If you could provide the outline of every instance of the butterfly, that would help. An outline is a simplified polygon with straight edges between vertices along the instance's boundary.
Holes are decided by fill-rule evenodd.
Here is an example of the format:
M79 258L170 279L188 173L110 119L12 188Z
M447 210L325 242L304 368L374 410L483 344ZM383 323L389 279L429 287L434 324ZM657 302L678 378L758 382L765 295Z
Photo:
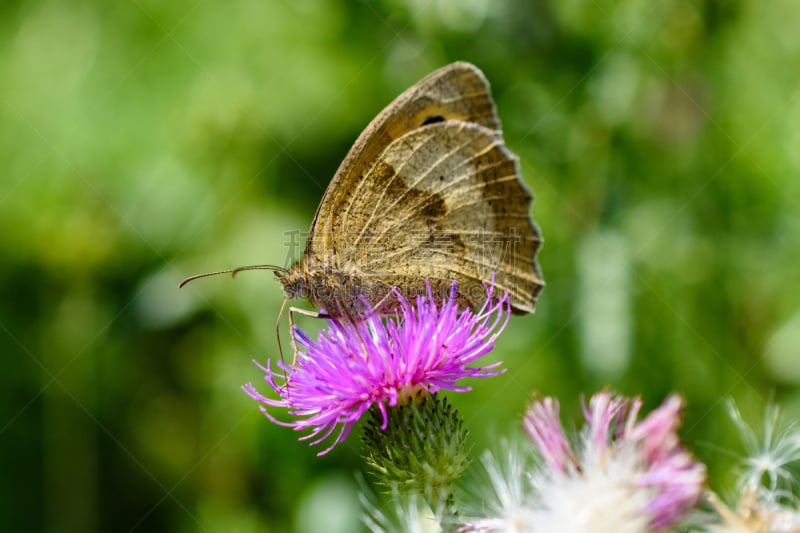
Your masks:
M328 318L357 320L371 311L389 315L398 303L397 293L409 301L426 290L426 279L436 299L449 295L453 281L457 283L458 302L477 309L487 298L486 284L493 282L495 290L508 293L512 311L518 314L531 313L544 283L535 256L543 240L529 213L533 196L521 180L518 158L506 147L488 81L475 65L458 61L435 71L402 93L368 125L347 154L323 196L310 228L302 258L289 268L261 265L192 276L180 284L207 275L253 269L273 269L288 299L306 298Z

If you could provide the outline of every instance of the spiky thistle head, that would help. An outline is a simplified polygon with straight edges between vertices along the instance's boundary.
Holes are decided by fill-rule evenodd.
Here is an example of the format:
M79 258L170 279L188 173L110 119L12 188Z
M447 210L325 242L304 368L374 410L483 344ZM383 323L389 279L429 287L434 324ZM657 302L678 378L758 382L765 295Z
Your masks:
M278 363L279 370L274 370L269 362L264 366L257 364L265 373L265 380L278 398L267 397L258 392L251 383L242 387L247 394L261 403L261 411L274 423L309 432L300 440L310 440L314 446L332 437L332 442L321 454L326 453L347 437L355 423L371 408L378 409L384 430L389 419L386 409L405 403L421 394L432 394L440 390L467 391L471 389L461 384L463 378L495 376L503 372L496 363L480 365L477 361L493 349L495 340L505 327L511 312L508 295L494 298L492 285L486 286L487 298L480 310L459 309L457 302L457 285L453 283L450 295L441 302L434 298L430 287L412 303L395 290L398 305L393 315L383 318L369 311L363 321L331 320L316 342L298 328L292 333L299 349L293 364ZM268 408L286 408L293 419L288 422L279 421Z

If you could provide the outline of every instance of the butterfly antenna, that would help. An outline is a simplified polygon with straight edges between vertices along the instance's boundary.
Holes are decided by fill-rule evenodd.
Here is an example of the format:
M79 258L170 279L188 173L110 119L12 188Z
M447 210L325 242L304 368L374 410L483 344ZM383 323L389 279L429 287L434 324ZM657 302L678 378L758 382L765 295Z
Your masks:
M276 272L285 273L289 271L285 268L272 265L250 265L252 266L238 267L233 269L229 269L193 275L182 280L179 284L179 288L181 288L190 282L196 279L213 276L221 274L231 273L234 278L239 271L252 270L271 270Z
M281 267L273 265L253 265L249 266L238 267L230 270L234 278L237 274L242 271L253 270L269 270L283 274L287 273L288 269Z
M213 272L203 273L190 276L182 280L179 284L179 288L181 288L190 282L196 279L213 276L221 274L229 273L233 273L236 269L227 269Z

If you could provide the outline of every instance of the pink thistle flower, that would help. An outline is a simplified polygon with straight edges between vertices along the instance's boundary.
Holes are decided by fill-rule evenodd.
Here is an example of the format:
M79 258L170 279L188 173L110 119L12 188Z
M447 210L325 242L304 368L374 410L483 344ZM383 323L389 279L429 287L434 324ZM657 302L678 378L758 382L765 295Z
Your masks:
M555 398L536 399L529 407L523 419L523 428L533 442L539 467L531 469L522 480L491 478L493 489L500 499L492 508L495 516L468 522L460 531L547 531L563 533L593 532L600 533L649 533L670 528L686 517L701 497L705 478L705 467L694 459L681 445L676 432L680 421L681 397L673 395L641 421L636 421L642 404L639 398L627 399L608 392L595 394L584 408L586 423L577 446L570 446L559 418L559 404ZM499 469L493 465L490 473Z
M603 509L605 516L613 514L613 509L630 511L632 516L646 519L647 530L661 530L673 525L687 514L700 498L705 477L705 466L693 460L690 454L681 446L676 432L680 422L681 398L676 395L670 396L662 405L638 423L637 418L642 405L641 398L626 399L608 392L602 392L593 396L583 412L587 422L580 449L577 454L564 444L563 429L558 418L558 403L553 399L545 399L530 405L522 425L547 461L552 477L567 481L563 486L585 483L595 485L604 498L616 491L620 498L619 506ZM549 435L550 442L544 443L544 435ZM561 436L555 440L552 435Z
M261 410L273 423L308 432L301 440L312 440L311 445L318 445L333 435L333 442L318 455L324 455L348 436L354 424L373 406L380 410L383 430L388 422L387 408L405 403L418 393L434 393L442 389L463 392L471 389L457 383L464 378L496 376L505 371L496 369L500 362L482 366L473 366L475 362L493 349L495 340L507 324L511 309L507 293L494 301L492 286L487 286L487 300L478 311L457 309L455 281L448 298L437 304L427 283L427 294L418 296L413 306L395 290L399 305L395 314L383 319L371 310L363 321L354 324L348 321L330 320L328 329L321 332L318 341L314 341L297 327L293 333L299 348L294 364L278 363L279 371L273 370L268 361L266 367L256 363L265 373L265 380L280 398L274 400L259 393L251 383L242 388L253 399L262 403ZM289 422L278 421L266 407L286 408L295 419Z

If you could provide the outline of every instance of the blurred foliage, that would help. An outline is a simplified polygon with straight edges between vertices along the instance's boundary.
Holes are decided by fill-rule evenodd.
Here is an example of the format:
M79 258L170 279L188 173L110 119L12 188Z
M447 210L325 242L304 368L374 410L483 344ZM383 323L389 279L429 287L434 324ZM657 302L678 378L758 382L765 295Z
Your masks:
M360 468L358 435L321 459L289 430L268 424L239 386L262 377L250 360L277 356L274 326L283 294L268 273L206 279L178 291L177 281L196 272L255 263L286 264L288 232L306 229L324 189L358 132L396 95L433 69L458 59L476 63L492 82L508 145L522 158L524 177L537 196L533 212L547 240L539 258L548 283L536 314L513 320L492 357L504 360L508 373L451 398L465 417L476 452L492 444L497 433L511 434L532 391L561 396L567 418L579 416L579 396L607 386L628 394L641 393L650 408L676 389L689 401L683 432L691 448L712 466L712 486L724 488L739 444L721 401L731 395L753 418L772 400L796 417L800 411L800 179L800 31L800 5L790 0L660 1L393 0L350 2L236 0L224 2L134 0L130 2L31 0L0 3L0 304L0 462L0 531L351 531L358 512L353 472Z

